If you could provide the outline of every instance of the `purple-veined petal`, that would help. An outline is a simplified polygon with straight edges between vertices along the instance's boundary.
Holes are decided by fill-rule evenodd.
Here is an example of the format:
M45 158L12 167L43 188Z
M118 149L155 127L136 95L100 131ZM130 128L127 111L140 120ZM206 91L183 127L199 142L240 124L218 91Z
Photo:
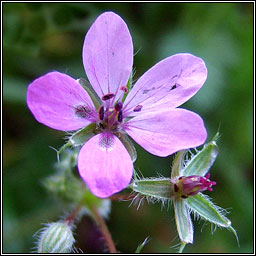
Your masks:
M113 194L118 192L127 187L131 179L133 171L133 166L131 158L129 154L123 145L118 138L110 133L105 132L95 136L88 141L82 148L79 154L78 159L78 167L80 175L89 187L90 191L95 195L99 197L104 198L111 196Z
M167 111L147 113L133 118L123 125L123 127L128 134L139 144L146 150L155 155L164 157L181 150L199 146L206 140L207 134L203 121L200 116L193 112L180 108L178 109L172 109Z
M29 85L27 93L27 104L37 121L56 130L67 131L76 130L89 124L95 119L96 113L94 106L87 92L71 77L65 74L57 72L51 72L42 76L35 80ZM84 115L82 117L75 113L79 110ZM84 114L82 109L78 110L76 108L82 108L84 105Z
M90 28L85 37L83 49L83 62L86 74L94 89L100 97L107 94L112 93L118 98L122 92L120 88L126 85L132 69L133 59L133 45L131 36L127 26L120 16L112 12L105 12L97 18Z
M198 91L204 83L207 77L207 70L203 60L190 54L184 53L182 54L176 54L161 61L148 70L136 83L128 95L124 103L124 110L125 115L135 115L152 111L158 111L168 108L174 108L184 103ZM138 112L135 111L137 106L141 106L141 110Z

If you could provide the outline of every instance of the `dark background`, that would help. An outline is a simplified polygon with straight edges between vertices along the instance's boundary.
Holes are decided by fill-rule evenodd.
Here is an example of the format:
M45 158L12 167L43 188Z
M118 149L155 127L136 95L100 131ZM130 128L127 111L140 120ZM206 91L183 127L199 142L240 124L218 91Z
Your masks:
M63 72L77 78L85 76L81 55L84 37L89 27L98 15L105 11L112 10L121 16L126 22L133 38L135 52L134 65L137 78L158 61L175 53L188 52L202 58L206 63L208 70L208 79L200 91L182 107L198 113L204 120L208 133L208 141L220 130L221 137L218 143L220 152L211 170L211 177L218 183L210 194L216 204L230 211L228 217L237 231L241 245L239 249L232 233L219 227L212 236L210 224L204 225L203 221L194 221L195 232L193 245L188 245L183 252L188 253L253 253L253 99L253 3L3 3L3 252L8 253L29 253L34 245L33 234L42 227L42 223L56 221L68 210L43 188L41 180L53 173L56 154L49 146L59 148L63 142L64 133L50 129L36 122L26 105L26 92L28 84L36 78L52 70ZM148 235L151 239L142 252L149 253L176 253L175 249L170 248L178 243L176 227L172 207L161 209L161 204L149 205L145 202L138 211L134 206L129 207L130 202L113 202L111 215L107 223L118 250L125 253L132 253ZM103 242L99 232L89 217L84 217L78 225L76 231L77 247L81 248L85 253L104 252ZM138 157L134 167L147 177L157 176L157 172L169 177L172 157L164 158L155 157L136 145Z

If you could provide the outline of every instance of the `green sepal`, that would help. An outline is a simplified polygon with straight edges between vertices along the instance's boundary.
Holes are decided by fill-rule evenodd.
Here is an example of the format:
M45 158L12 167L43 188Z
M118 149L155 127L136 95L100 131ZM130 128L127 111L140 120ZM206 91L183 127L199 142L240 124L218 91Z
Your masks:
M70 144L75 147L77 146L81 146L82 145L86 142L92 137L96 134L96 123L92 123L79 130L70 136L68 143L70 146Z
M213 204L211 200L205 195L201 194L203 193L199 193L196 195L192 196L185 199L186 202L188 207L197 215L198 215L204 219L219 226L225 227L229 227L231 225L231 221L222 214L223 210L219 207Z
M233 233L237 241L238 247L240 247L239 239L236 231L232 226L229 226L228 229L230 231Z
M122 102L124 102L126 98L132 87L132 81L133 73L131 73L127 83L126 86L128 90L126 93L125 92L122 98Z
M218 154L218 148L216 144L216 139L218 136L218 134L216 134L213 140L209 143L205 145L204 146L202 150L196 153L188 163L187 162L184 168L183 168L181 172L181 176L189 176L193 175L204 176L209 170L213 164Z
M127 150L132 160L132 162L135 162L137 158L137 153L133 143L132 142L126 134L121 134L121 136L119 138Z
M94 104L96 110L97 109L98 109L102 103L102 101L91 85L88 81L82 78L78 79L77 80L77 81L86 91L89 95Z
M135 252L136 253L140 253L141 251L148 242L149 238L148 236L137 248Z
M172 168L171 177L173 180L176 176L177 177L181 176L181 171L183 167L184 158L186 151L187 150L184 150L177 152L173 161Z
M175 219L178 232L180 240L184 243L186 244L189 243L193 243L193 226L189 210L184 199L180 198L174 198L173 202L175 214Z
M174 186L169 178L148 178L144 179L134 179L130 186L133 191L145 196L147 196L157 200L168 200L173 199L174 193Z

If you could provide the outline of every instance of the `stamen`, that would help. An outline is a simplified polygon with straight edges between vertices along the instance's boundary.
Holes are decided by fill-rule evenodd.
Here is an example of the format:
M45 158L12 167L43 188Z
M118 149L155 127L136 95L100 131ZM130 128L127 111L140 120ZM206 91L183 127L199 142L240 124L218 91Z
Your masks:
M104 119L104 106L100 106L98 112L99 119L102 120Z
M105 101L110 99L114 97L116 95L112 93L108 93L110 94L106 94L102 96L102 100Z
M118 121L121 122L122 122L123 118L122 111L121 109L118 114Z
M177 192L178 192L178 188L177 184L174 184L174 191Z
M126 92L127 94L128 90L127 86L123 86L119 88L121 89L120 90L124 91L125 94Z
M117 102L115 106L115 110L118 111L120 111L121 110L123 105L122 102Z
M142 105L138 105L132 110L135 112L140 112L143 106Z

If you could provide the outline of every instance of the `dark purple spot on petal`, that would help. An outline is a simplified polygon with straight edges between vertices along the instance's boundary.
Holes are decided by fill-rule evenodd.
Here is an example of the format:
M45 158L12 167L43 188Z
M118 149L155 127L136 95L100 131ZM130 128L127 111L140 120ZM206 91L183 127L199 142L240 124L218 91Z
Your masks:
M151 90L147 89L145 90L143 90L142 94L146 94Z
M98 112L99 119L102 120L104 119L104 106L100 106Z
M110 94L106 94L102 96L102 100L105 101L110 99L114 97L116 95L112 93L108 93Z
M110 134L102 134L102 136L99 142L100 147L105 148L103 149L108 149L112 147L114 144L114 137Z
M189 198L185 195L181 195L182 198L184 199Z
M138 105L132 110L135 112L140 112L143 106L142 105Z
M79 105L73 108L75 108L75 114L79 117L86 118L90 117L91 113L92 113L91 109L87 106L83 105Z
M176 84L174 85L169 89L172 90L177 88Z

